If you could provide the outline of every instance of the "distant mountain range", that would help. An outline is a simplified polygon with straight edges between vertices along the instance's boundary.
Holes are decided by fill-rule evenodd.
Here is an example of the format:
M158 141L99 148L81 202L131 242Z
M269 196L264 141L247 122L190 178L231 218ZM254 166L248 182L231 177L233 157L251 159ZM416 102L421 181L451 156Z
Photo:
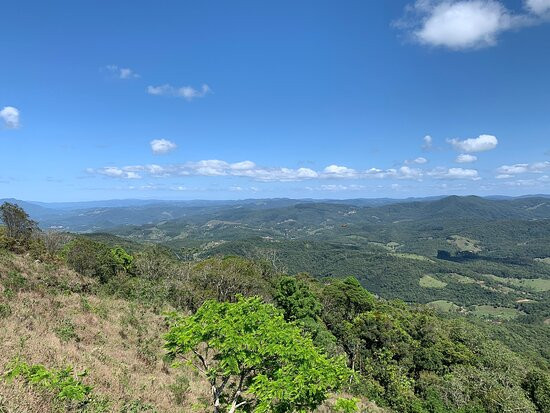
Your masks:
M44 228L56 228L80 232L102 231L127 226L155 225L169 222L171 226L187 223L202 224L213 220L259 226L270 226L286 220L315 225L319 225L328 220L345 223L449 219L481 219L485 220L514 219L530 220L550 218L550 195L537 195L533 196L512 197L494 196L485 198L474 196L461 197L457 196L398 199L385 198L371 199L324 200L283 198L216 201L203 200L181 201L153 200L139 200L135 199L56 203L25 201L14 199L0 199L0 203L11 202L20 205Z

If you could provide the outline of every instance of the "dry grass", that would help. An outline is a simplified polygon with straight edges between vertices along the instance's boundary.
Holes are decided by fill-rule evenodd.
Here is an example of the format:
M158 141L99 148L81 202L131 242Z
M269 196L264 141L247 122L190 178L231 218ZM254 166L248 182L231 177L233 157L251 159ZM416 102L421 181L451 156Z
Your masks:
M148 404L163 412L179 412L202 411L197 405L202 398L208 398L208 388L190 372L178 371L163 363L162 336L166 329L163 317L135 304L106 297L99 297L67 291L87 290L93 282L63 267L56 268L19 256L4 257L0 258L0 295L3 303L8 305L11 313L0 320L0 371L16 356L32 364L42 364L49 368L60 368L70 365L77 371L88 370L88 376L83 380L94 387L93 393L109 399L109 411L120 411L124 405L135 403ZM9 383L0 380L0 411L43 412L59 410L51 395L17 381ZM186 374L191 385L182 404L178 405L171 389L180 374ZM56 293L57 285L69 285L62 292ZM13 273L19 274L16 282L14 288ZM6 284L12 287L7 293Z

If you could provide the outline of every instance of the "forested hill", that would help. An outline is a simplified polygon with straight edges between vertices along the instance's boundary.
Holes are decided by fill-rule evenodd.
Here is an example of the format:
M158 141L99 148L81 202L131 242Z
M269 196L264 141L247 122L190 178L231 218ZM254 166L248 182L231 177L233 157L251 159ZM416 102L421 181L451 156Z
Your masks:
M472 196L466 197L451 196L441 198L411 199L407 200L387 199L327 200L322 201L308 200L276 199L231 201L141 201L135 200L74 203L42 203L8 200L21 206L28 211L31 217L39 222L43 228L54 227L75 231L96 231L131 225L154 225L176 219L178 224L203 224L212 220L237 223L245 225L268 227L278 225L283 221L293 220L300 224L318 226L328 222L353 224L360 223L388 223L407 220L442 220L453 219L498 220L512 219L519 220L546 219L550 218L550 198L544 196L498 199L491 199Z
M272 260L224 256L201 259L190 254L183 259L174 250L158 245L128 244L129 249L74 234L41 232L12 204L2 209L19 218L0 230L0 374L0 411L56 412L224 412L239 404L242 411L289 412L457 413L550 412L550 330L547 325L480 318L460 312L439 313L429 307L382 299L365 290L354 277L316 279L304 273L282 272Z

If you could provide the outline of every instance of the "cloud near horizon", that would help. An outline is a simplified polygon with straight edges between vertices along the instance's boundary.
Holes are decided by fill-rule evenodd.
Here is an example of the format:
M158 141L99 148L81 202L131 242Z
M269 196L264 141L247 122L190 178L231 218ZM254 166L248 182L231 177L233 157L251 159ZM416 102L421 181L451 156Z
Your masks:
M497 179L506 179L513 178L517 175L530 173L535 174L540 174L550 170L550 161L541 161L543 162L525 163L521 163L510 165L503 165L497 168Z
M139 179L143 177L160 178L189 177L193 176L214 177L240 177L262 182L284 182L303 181L315 179L327 180L364 179L384 179L415 180L420 181L425 177L430 177L438 179L462 179L475 180L480 179L477 170L471 169L438 167L434 169L426 170L405 165L397 169L393 168L387 169L372 168L365 170L358 170L344 166L332 164L319 171L304 167L295 168L279 167L262 167L249 160L231 163L223 160L202 160L200 161L192 161L180 164L164 165L153 164L122 166L124 167L110 166L94 169L89 167L85 172L101 176L124 179Z

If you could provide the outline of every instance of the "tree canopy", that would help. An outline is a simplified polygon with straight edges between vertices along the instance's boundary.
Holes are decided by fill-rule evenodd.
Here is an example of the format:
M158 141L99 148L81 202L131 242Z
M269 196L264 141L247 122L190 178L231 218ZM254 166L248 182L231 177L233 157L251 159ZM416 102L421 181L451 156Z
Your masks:
M232 412L241 411L261 413L268 412L312 411L328 397L329 392L338 390L352 376L343 360L328 358L317 349L310 338L303 335L298 327L285 321L281 311L257 297L247 298L240 297L236 303L206 301L193 316L172 315L173 324L166 338L166 348L170 356L188 361L207 379L212 387L213 405L216 412Z

